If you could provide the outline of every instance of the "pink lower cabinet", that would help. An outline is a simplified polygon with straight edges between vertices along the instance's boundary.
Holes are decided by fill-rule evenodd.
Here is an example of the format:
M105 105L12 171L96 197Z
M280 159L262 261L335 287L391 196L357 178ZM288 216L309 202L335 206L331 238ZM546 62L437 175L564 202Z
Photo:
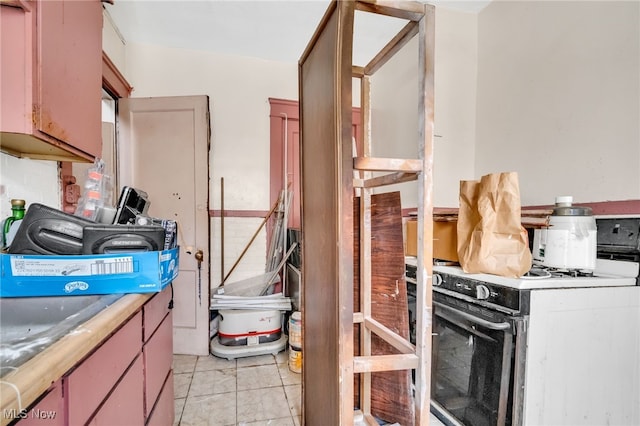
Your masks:
M68 413L68 420L70 425L86 424L93 415L121 381L125 373L142 350L142 312L139 312L100 347L74 370L63 380ZM136 416L133 412L128 425L143 424L134 422ZM143 418L142 404L139 411Z
M173 386L167 386L168 382L172 383L173 375L172 369L173 347L173 332L172 313L168 308L169 298L166 291L157 295L144 306L144 335L146 340L143 346L143 355L145 371L145 416L156 425L172 425L174 417ZM162 316L157 315L162 311Z
M143 383L144 379L143 362L139 355L92 419L88 425L93 426L138 425L144 425L143 398Z
M172 310L168 308L172 298L171 287L166 287L163 291L157 294L144 305L143 311L144 315L143 320L143 341L148 342L151 337L165 318Z
M168 286L164 291L155 295L82 361L55 383L36 403L22 412L10 413L19 420L20 426L39 425L47 426L78 425L105 426L119 426L172 425L174 418L174 398L172 365L173 353L173 333L172 312L170 308L171 290Z
M168 426L173 425L173 421L175 416L174 393L174 385L173 372L170 372L163 386L155 406L150 415L147 422L147 426Z
M61 380L58 380L44 396L31 407L27 410L17 413L14 417L21 419L19 422L20 426L61 426L66 425Z

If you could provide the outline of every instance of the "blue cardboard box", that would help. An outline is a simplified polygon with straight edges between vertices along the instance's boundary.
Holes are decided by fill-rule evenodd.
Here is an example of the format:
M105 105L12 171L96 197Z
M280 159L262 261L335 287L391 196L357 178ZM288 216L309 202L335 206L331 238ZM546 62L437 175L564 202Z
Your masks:
M140 293L159 292L178 276L179 264L179 247L170 250L96 255L75 255L65 256L0 254L0 297L58 296L111 294L118 293Z

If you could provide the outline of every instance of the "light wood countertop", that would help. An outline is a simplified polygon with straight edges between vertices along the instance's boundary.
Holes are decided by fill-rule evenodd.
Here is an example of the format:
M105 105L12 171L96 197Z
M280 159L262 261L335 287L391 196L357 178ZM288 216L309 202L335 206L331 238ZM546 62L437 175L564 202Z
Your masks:
M142 305L156 293L147 294L129 294L125 295L84 323L72 330L66 335L10 373L0 379L0 409L2 413L17 412L27 408L54 383L89 354L128 319L140 309ZM10 416L0 415L0 424L5 425L14 420Z

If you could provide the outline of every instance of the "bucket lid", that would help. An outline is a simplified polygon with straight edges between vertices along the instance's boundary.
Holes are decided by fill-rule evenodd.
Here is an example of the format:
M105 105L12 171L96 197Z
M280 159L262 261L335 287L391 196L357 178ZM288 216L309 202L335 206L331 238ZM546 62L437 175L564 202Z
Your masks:
M590 207L576 206L572 205L573 200L573 196L558 196L555 200L555 207L552 214L554 216L592 216L592 210Z

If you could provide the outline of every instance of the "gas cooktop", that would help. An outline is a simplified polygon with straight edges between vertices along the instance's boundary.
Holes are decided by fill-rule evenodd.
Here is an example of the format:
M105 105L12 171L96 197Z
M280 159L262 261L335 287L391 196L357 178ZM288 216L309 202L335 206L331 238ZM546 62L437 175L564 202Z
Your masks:
M634 286L639 272L639 264L635 262L618 261L597 259L595 271L591 274L578 275L552 270L547 270L548 274L544 273L516 278L510 278L489 274L469 274L464 272L460 266L441 266L437 265L433 267L434 273L446 274L515 289L543 289L566 288L604 287L627 286ZM437 280L434 280L434 286L438 285Z

